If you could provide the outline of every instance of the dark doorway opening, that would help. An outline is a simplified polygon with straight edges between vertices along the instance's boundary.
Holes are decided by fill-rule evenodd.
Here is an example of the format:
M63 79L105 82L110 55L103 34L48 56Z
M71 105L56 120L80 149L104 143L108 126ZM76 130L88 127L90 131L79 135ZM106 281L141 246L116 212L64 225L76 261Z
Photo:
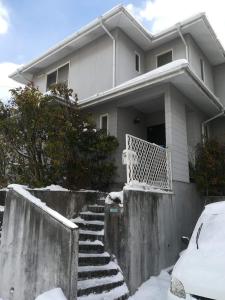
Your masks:
M165 127L165 124L161 124L159 125L151 126L147 127L147 141L165 147L166 145Z

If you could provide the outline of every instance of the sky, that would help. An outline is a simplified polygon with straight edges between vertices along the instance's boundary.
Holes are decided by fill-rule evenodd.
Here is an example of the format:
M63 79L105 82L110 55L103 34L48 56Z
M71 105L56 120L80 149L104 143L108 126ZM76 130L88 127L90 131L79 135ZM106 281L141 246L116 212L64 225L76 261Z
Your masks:
M123 4L152 34L160 31L199 12L206 12L207 16L222 44L225 45L225 20L224 16L225 6L225 1L221 0L129 0L122 1L110 0L42 0L35 1L26 0L0 0L0 99L8 97L8 90L19 85L8 78L8 75L24 64L43 53L69 35L75 32L94 19L113 7L119 4Z

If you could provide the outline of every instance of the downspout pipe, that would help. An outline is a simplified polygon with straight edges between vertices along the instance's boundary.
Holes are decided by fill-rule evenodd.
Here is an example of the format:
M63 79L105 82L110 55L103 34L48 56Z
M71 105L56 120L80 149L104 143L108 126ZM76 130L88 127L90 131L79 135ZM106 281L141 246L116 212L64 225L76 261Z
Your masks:
M116 85L116 40L115 38L106 27L103 22L102 18L100 18L100 24L103 29L106 33L111 39L113 43L113 82L112 84L114 88Z
M225 110L223 110L223 111L216 115L208 119L203 122L202 123L202 141L204 145L206 141L206 127L208 124L209 123L214 120L220 117L225 116Z
M181 26L181 24L179 23L175 26L177 26L177 30L181 38L181 40L182 40L185 47L186 54L186 58L189 63L189 50L188 45L182 33Z

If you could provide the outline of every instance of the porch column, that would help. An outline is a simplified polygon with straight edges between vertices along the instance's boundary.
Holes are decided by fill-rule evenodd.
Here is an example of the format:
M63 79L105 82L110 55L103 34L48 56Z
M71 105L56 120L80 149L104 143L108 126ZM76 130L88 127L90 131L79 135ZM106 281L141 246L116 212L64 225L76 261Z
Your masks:
M173 180L185 182L189 182L189 171L188 156L187 133L186 110L185 103L186 99L175 87L169 86L165 94L165 116L166 138L166 143L167 147L171 150L172 168L173 176Z

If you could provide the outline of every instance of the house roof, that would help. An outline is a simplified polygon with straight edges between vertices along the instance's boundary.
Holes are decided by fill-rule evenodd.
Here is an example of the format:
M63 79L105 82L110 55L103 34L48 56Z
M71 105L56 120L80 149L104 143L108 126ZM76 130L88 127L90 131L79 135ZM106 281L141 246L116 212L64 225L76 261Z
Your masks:
M215 65L225 62L225 52L215 33L207 19L204 13L199 14L161 32L155 35L152 34L137 21L127 10L124 6L120 5L112 9L82 28L78 31L65 39L50 49L42 55L25 65L9 76L11 78L21 83L27 83L28 80L32 80L32 75L39 72L48 66L68 55L105 34L105 32L101 26L101 19L109 31L113 30L115 28L120 28L145 51L152 49L179 36L177 26L179 25L184 35L185 34L191 34L211 63Z
M197 107L209 115L214 115L220 111L224 110L223 106L219 99L212 93L204 83L191 69L188 61L184 59L180 59L158 68L139 76L132 79L122 84L104 92L95 95L87 99L79 101L79 107L84 108L90 107L94 105L101 104L108 101L112 101L116 99L120 99L120 103L121 105L122 98L139 90L140 91L146 88L151 88L159 84L163 84L170 83L177 87L182 93L194 102Z

